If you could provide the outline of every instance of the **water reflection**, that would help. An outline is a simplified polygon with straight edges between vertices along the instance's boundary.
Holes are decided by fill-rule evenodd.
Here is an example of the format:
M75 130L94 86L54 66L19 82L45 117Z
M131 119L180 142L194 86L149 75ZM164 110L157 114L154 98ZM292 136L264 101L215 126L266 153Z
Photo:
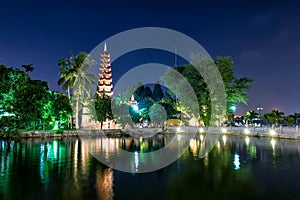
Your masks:
M162 199L197 199L201 193L201 198L236 198L240 199L284 197L289 198L294 198L300 189L298 182L300 178L298 171L300 164L300 143L296 141L257 138L248 136L242 137L234 137L221 135L210 153L205 158L199 158L199 153L210 141L206 141L205 134L201 133L196 137L188 141L189 148L179 160L166 168L152 173L131 175L115 171L103 165L90 155L83 143L78 138L50 139L34 139L15 141L0 141L0 199L42 199L46 198L65 199L111 199L115 198L120 199L126 198L137 199L149 198ZM144 152L156 151L167 145L174 135L161 135L155 138L98 138L91 144L109 158L111 154L117 154L120 148L133 153L132 168L136 170L145 162ZM178 136L175 141L182 142L186 138Z

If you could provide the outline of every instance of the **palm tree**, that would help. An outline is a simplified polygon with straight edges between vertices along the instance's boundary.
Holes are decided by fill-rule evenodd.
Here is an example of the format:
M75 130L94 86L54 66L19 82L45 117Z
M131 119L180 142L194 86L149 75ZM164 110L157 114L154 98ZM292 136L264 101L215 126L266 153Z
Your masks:
M280 121L283 117L284 113L279 111L280 110L273 110L270 112L265 114L264 116L267 120L276 125L278 125L279 119Z
M69 97L70 99L70 88L73 92L73 96L75 96L75 117L76 125L75 125L78 130L79 126L79 108L80 104L84 101L86 97L90 97L90 90L92 86L97 84L97 78L92 74L88 73L88 68L96 62L90 59L90 55L84 52L80 52L76 57L72 53L70 58L64 58L59 61L59 66L61 70L60 74L61 78L58 83L63 85L63 89L67 89Z
M253 121L256 117L257 119L259 115L256 111L250 110L247 112L246 113L246 117L245 115L246 120L250 120L251 124L253 124Z
M60 59L58 65L60 69L60 73L59 74L61 78L58 81L58 85L62 86L62 89L66 91L67 91L69 99L70 99L71 95L70 92L70 88L73 86L75 79L77 71L77 70L73 68L73 67L69 61L69 59L63 58L64 59Z
M290 115L285 117L284 118L285 123L286 122L288 126L291 126L295 121L295 116L294 115Z
M295 120L295 124L298 125L298 120L300 117L300 113L294 113L294 115L293 115Z
M21 65L22 68L24 68L26 73L34 71L34 69L33 64L29 64L25 65Z

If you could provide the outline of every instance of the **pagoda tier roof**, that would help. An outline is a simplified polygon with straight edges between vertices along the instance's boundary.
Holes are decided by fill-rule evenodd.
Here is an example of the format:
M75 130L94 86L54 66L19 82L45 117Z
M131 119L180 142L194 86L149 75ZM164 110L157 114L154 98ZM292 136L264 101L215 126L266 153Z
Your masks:
M102 55L100 56L110 56L110 53L106 52L104 52L100 54ZM99 55L99 54L98 53L98 55Z
M111 80L103 79L102 79L98 82L111 82Z
M99 86L112 86L112 84L111 83L107 84L103 83L99 83L98 87Z

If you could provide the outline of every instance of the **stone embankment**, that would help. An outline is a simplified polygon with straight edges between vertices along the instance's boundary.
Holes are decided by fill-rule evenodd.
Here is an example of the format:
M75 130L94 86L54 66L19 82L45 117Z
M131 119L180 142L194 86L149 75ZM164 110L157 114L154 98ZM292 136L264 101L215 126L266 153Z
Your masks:
M19 135L23 138L41 138L60 137L95 136L120 137L124 136L143 137L151 137L159 133L163 134L188 132L207 133L228 135L243 136L264 137L268 137L284 139L300 139L300 132L297 126L295 127L217 127L213 128L209 127L169 127L165 129L154 128L132 129L120 130L122 129L102 130L75 130L53 131L38 130L32 131L21 131Z

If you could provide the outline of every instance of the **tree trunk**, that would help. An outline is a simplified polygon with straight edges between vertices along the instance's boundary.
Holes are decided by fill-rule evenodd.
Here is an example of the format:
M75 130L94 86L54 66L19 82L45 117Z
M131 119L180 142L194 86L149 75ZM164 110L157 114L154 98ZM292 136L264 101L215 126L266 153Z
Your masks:
M70 87L68 85L68 91L67 89L68 93L68 97L70 101L71 100L70 97Z
M79 129L79 95L77 95L76 97L76 101L75 116L75 122L76 120L75 128L78 129Z
M68 128L72 127L72 117L68 119ZM67 89L68 93L68 97L71 102L70 92L70 88L68 85L68 91ZM71 104L73 105L72 101Z

